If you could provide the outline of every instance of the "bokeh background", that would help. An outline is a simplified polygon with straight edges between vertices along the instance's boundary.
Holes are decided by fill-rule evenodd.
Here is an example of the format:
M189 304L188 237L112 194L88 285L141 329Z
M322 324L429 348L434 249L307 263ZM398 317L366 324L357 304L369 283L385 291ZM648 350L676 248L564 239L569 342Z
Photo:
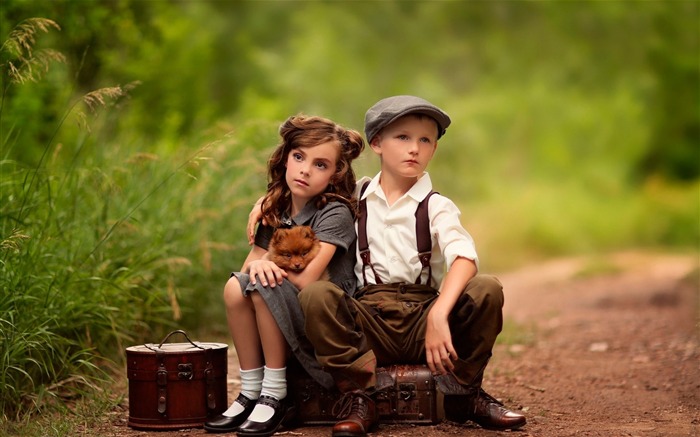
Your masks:
M299 113L322 115L362 132L365 109L383 97L396 94L417 94L445 109L454 120L429 168L436 190L452 198L462 210L462 222L475 238L485 271L496 273L561 256L600 256L622 250L699 253L700 237L700 1L452 1L2 0L0 7L1 69L0 138L0 385L2 417L11 418L59 404L65 393L83 393L104 384L110 371L119 372L124 346L160 340L170 329L183 328L200 337L227 338L220 293L230 271L239 268L248 251L244 228L253 201L265 191L265 161L278 141L277 129L284 118ZM374 175L379 165L368 149L355 167L357 175Z

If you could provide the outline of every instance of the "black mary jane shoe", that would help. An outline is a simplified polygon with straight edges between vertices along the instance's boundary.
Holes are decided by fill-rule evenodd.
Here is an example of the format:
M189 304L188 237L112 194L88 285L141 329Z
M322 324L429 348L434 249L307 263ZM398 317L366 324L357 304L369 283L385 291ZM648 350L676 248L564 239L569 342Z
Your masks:
M203 427L207 432L216 433L224 433L237 431L241 424L244 423L253 410L256 404L256 400L252 400L241 394L240 393L235 402L237 402L243 406L244 410L238 415L231 417L221 414L204 423Z
M249 419L239 426L237 432L238 436L243 437L268 437L274 434L280 427L284 423L290 421L293 415L293 408L290 408L287 398L280 400L270 396L263 395L258 399L257 404L266 405L274 409L274 414L270 419L264 422L256 422Z

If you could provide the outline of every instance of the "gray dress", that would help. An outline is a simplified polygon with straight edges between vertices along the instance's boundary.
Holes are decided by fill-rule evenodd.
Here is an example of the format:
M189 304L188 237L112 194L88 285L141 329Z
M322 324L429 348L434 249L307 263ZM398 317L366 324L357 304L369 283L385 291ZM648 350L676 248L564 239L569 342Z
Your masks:
M311 202L296 216L285 220L285 225L307 225L311 227L320 241L335 245L336 250L327 268L331 281L351 294L356 288L356 278L354 274L356 236L353 217L348 207L340 202L330 202L319 211ZM329 389L335 386L333 379L329 373L323 370L317 361L311 344L306 336L304 328L304 317L297 296L299 291L292 283L285 279L282 284L272 288L262 286L258 280L256 285L251 285L249 274L235 272L231 275L237 277L244 295L248 296L250 292L257 291L267 304L295 357L311 377L324 387ZM254 243L267 250L274 229L268 226L259 226Z

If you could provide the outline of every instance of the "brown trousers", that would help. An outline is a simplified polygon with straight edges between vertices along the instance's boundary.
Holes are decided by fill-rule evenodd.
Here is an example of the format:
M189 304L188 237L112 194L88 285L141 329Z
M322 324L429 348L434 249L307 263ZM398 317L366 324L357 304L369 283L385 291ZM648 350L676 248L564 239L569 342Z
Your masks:
M393 364L414 364L425 363L425 339L427 315L437 297L437 291L424 285L390 284L369 286L359 290L355 298L350 297L340 288L329 282L316 282L304 288L298 295L305 318L306 335L314 347L317 359L323 368L332 374L339 389L344 392L357 389L370 390L376 383L375 367ZM495 340L502 328L502 310L504 298L501 284L494 276L478 275L469 282L449 316L453 344L459 357L455 364L455 376L463 386L480 387L484 369L490 357Z

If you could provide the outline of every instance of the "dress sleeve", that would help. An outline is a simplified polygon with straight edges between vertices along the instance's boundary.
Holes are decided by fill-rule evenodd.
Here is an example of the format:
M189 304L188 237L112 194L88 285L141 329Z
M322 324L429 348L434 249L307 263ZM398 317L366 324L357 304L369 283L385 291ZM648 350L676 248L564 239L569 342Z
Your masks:
M265 225L260 224L256 232L254 242L255 245L267 250L269 246L274 230L272 227Z
M334 245L347 251L355 241L356 237L353 217L347 205L339 202L329 202L323 209L318 211L312 219L311 226L319 240Z

